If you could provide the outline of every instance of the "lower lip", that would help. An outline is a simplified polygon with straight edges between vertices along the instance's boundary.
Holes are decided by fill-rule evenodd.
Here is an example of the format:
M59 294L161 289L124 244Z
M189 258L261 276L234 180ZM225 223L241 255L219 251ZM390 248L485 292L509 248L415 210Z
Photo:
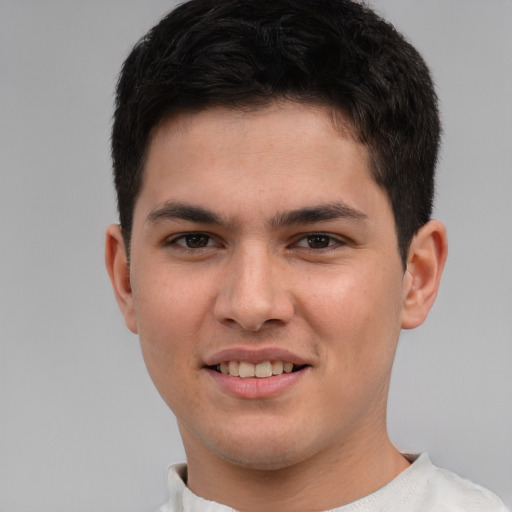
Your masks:
M273 397L282 393L303 378L308 371L309 367L306 367L298 371L287 374L286 373L265 378L247 378L235 377L217 372L206 367L205 370L222 389L232 395L246 399L260 399Z

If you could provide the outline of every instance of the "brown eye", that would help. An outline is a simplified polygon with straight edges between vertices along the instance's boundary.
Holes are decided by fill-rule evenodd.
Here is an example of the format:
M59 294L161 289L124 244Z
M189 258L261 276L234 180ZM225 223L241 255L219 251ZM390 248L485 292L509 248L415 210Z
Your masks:
M194 234L189 234L184 237L184 241L186 246L194 249L207 247L210 241L210 236L200 233L192 233Z
M319 232L311 233L305 235L294 243L293 247L301 249L317 250L318 251L325 249L333 250L347 245L347 241L342 238L325 233Z
M319 249L329 247L331 243L331 237L323 234L313 234L306 237L308 247L315 249Z

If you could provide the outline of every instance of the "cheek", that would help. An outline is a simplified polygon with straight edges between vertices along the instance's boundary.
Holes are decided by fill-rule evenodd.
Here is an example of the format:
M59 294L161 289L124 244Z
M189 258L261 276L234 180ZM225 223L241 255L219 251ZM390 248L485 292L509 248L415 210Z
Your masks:
M321 381L323 408L328 413L322 420L343 423L346 411L352 411L354 417L365 414L368 409L375 406L375 411L381 411L385 400L397 342L400 330L400 311L399 302L390 291L397 284L383 279L363 279L360 274L351 278L347 275L325 288L325 292L311 295L310 310L310 321L316 334L317 341L316 346L321 355L325 365L324 370L318 374ZM401 298L401 289L397 287L396 297Z
M315 291L311 292L302 307L306 320L322 340L326 340L328 349L339 353L340 359L339 364L345 367L346 371L352 372L355 367L367 365L373 361L378 364L380 358L392 359L400 330L400 318L402 294L401 279L398 274L390 276L390 272L369 272L367 266L366 271L341 271L322 283L316 282ZM310 282L309 291L313 290Z
M180 375L197 366L196 349L201 330L205 328L205 321L208 317L210 300L205 289L201 291L201 286L192 279L183 279L176 275L168 276L160 271L153 274L147 274L135 282L133 288L136 319L143 356L150 375L159 389L170 386L174 387L174 382L180 380Z
M152 333L155 342L172 335L172 339L179 339L178 333L194 331L204 317L209 303L208 291L204 286L204 278L160 266L154 264L154 271L141 274L133 284L134 303L137 322L140 332Z

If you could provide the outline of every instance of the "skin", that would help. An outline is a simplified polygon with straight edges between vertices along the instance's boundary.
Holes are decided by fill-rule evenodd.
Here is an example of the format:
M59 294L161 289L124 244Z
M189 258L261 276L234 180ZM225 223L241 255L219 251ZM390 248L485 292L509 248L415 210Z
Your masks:
M390 443L386 429L386 405L390 375L400 330L422 324L435 298L447 251L445 228L437 221L431 221L420 230L412 242L405 272L399 255L394 221L388 197L369 175L367 149L333 127L331 113L323 108L284 102L253 112L212 109L173 118L156 129L149 147L143 185L135 207L129 266L119 226L108 227L105 260L127 326L139 335L145 362L155 385L176 416L187 454L189 488L198 495L239 509L254 512L277 508L291 512L321 510L340 506L376 491L408 467L408 463ZM206 366L219 351L235 348L252 354L262 350L286 350L308 365L290 386L270 396L254 398L232 394L217 383ZM211 215L202 218L189 207L201 208ZM307 213L324 212L319 221Z

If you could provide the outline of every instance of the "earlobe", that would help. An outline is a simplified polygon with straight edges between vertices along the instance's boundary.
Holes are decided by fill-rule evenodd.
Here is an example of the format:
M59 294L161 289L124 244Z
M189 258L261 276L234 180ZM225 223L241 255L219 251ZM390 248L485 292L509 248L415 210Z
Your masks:
M118 305L124 317L125 322L127 326L132 332L137 333L137 328L136 324L132 290L131 286L129 268L124 242L120 226L116 224L109 226L106 231L105 250L105 260L106 268L110 278Z
M402 328L411 329L421 325L426 318L436 298L447 255L447 237L445 225L436 220L432 220L423 226L413 238L409 251L406 272L404 278L404 295L402 313Z

